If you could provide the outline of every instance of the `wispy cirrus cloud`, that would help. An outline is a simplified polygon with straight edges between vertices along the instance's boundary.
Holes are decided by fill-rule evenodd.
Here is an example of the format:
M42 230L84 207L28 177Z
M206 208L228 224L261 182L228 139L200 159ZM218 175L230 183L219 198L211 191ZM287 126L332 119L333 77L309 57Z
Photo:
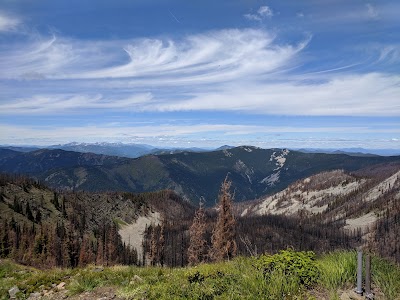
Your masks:
M353 64L312 72L298 71L304 63L302 54L312 39L308 36L296 44L279 44L275 35L263 29L228 29L189 35L179 39L146 38L131 40L99 41L84 41L59 37L42 38L0 46L0 76L2 88L0 95L3 99L0 103L0 114L17 115L62 113L83 110L95 113L100 110L148 112L213 111L228 111L249 113L287 115L362 116L400 116L400 109L397 103L400 92L400 81L398 76L379 72L362 73L352 72ZM396 57L396 50L388 48L380 54L378 61L387 61ZM8 85L4 82L24 78L23 90ZM267 9L261 9L259 14L268 15ZM28 84L35 78L40 84Z
M368 18L375 20L379 19L379 14L377 8L372 5L373 4L368 3L366 4L367 14Z
M11 15L3 11L0 11L0 33L3 32L8 32L16 30L19 25L20 25L21 21L18 17Z
M261 22L263 19L267 18L271 18L274 14L272 10L269 6L264 5L264 6L259 7L259 8L256 13L249 13L244 15L245 18L252 21L257 21Z
M397 99L400 94L400 77L376 73L372 73L364 75L350 75L333 77L323 82L303 82L299 81L275 83L266 83L261 85L251 84L244 87L237 85L230 85L213 92L200 92L191 99L165 103L159 103L155 106L151 105L144 108L150 110L173 111L206 110L227 110L278 115L341 116L400 116L400 106Z
M10 102L0 103L0 114L53 114L63 114L67 111L106 110L117 110L136 109L144 103L151 102L152 96L149 92L144 94L136 94L126 98L117 98L111 96L107 98L100 94L93 95L77 94L58 94L36 95Z
M265 31L250 29L231 29L191 35L181 40L161 39L139 39L131 41L87 42L68 40L53 37L49 40L37 41L27 46L18 44L6 49L0 49L0 78L6 79L29 78L36 74L38 78L63 79L78 79L125 78L150 79L154 82L166 82L171 81L189 83L220 82L242 77L268 73L289 65L292 58L308 44L308 39L297 45L278 45L275 41L275 36Z
M164 89L158 92L136 94L132 90L128 96L105 90L105 94L89 95L82 94L36 95L0 104L0 114L55 114L81 110L94 113L100 109L123 111L129 110L139 112L178 112L201 111L222 111L241 112L253 114L280 115L331 116L400 116L400 108L397 101L400 94L400 80L397 76L378 73L371 73L364 75L353 75L328 77L322 82L311 82L298 79L290 82L266 82L262 84L255 82L247 82L242 85L238 82L222 84L215 86L204 86L200 89L192 89L188 91L183 87L176 89L171 96L167 96Z
M387 62L391 64L398 63L400 62L400 45L386 45L384 46L379 48L380 55L379 56L379 62Z
M83 71L87 72L93 69L100 68L116 60L120 59L111 42L91 42L72 40L54 36L50 38L41 36L35 36L23 41L19 41L12 44L0 46L0 79L42 79L46 78L50 79L71 78L70 74L77 73Z

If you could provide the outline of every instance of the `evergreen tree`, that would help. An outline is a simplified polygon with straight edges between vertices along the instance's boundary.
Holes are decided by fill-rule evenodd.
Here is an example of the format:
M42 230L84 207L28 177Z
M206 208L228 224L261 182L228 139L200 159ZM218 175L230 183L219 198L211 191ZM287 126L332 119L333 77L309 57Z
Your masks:
M17 196L14 196L13 204L13 208L15 212L20 213L22 213L22 207L20 202L17 198Z
M221 186L219 196L218 213L217 222L213 231L211 241L212 245L211 252L211 258L216 261L220 261L224 259L231 259L236 255L237 249L236 240L235 242L236 228L235 230L236 224L232 210L232 195L230 189L232 182L228 180L228 176L227 176Z
M58 196L56 192L54 192L54 196L52 201L51 201L56 208L58 211L59 209L59 207Z
M36 216L35 218L35 222L38 224L40 224L42 219L42 216L40 210L37 210Z
M26 214L25 214L27 218L31 221L34 221L34 219L31 208L30 209L29 201L26 206Z

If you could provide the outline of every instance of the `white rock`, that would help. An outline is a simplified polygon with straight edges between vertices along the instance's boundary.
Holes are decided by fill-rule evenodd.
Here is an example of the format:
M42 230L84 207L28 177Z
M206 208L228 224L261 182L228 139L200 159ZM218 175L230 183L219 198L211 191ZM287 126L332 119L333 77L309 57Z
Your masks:
M58 284L56 288L59 290L61 290L65 289L65 287L66 283L64 282L62 282Z
M10 299L16 299L16 294L21 291L19 289L17 286L13 286L8 292L10 296Z

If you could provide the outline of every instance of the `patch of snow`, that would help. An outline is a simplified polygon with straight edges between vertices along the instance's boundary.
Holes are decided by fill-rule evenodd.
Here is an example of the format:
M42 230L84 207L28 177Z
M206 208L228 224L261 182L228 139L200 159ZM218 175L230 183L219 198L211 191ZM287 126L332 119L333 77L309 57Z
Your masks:
M247 169L247 167L244 162L239 159L236 163L234 167L235 170L239 171L245 169Z
M140 260L142 259L143 251L142 245L143 239L144 234L147 227L152 224L155 225L159 225L161 221L160 214L157 212L152 212L146 216L140 216L135 222L130 224L124 225L120 228L118 232L121 236L122 242L137 250L138 258Z
M275 158L275 156L276 152L273 152L269 160L269 161L273 161Z
M249 153L253 151L251 148L244 147L243 149L247 152L249 152Z
M247 216L248 210L247 208L242 212L241 217L244 217L246 214Z
M223 150L224 155L227 157L231 157L234 155L232 153L225 149L226 150Z
M251 176L252 174L253 176L254 172L253 168L249 168L244 162L239 159L236 163L235 162L234 169L238 172L240 172L243 177L247 177L247 178L251 185L252 181Z
M277 182L279 181L280 171L277 172L272 174L266 177L262 180L261 179L260 183L264 183L268 185L268 186L272 186Z
M284 165L286 161L286 157L289 153L290 151L286 149L283 149L280 155L277 155L276 152L272 152L274 153L272 154L269 161L271 161L275 160L276 164L277 167L273 170L275 171L280 170Z
M246 173L246 175L250 184L252 184L252 181L249 175L249 174Z

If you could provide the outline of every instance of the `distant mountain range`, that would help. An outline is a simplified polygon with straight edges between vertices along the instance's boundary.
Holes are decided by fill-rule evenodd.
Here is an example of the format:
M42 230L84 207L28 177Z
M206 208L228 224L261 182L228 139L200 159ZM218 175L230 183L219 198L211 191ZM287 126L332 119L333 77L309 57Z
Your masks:
M29 152L41 149L56 149L86 153L91 153L115 156L134 158L150 154L171 154L183 152L203 152L223 150L228 150L236 147L233 146L224 145L215 149L211 148L205 148L193 147L189 148L175 147L171 147L161 148L146 144L124 143L109 143L105 142L97 143L83 143L71 142L73 143L45 146L18 146L0 145L0 149L7 149L22 152ZM374 155L387 156L395 156L400 155L400 149L376 149L354 148L298 148L300 149L294 148L290 150L293 150L308 153L344 154L355 156L370 156Z
M194 148L158 148L150 145L142 144L135 144L131 143L127 144L123 143L79 143L73 142L66 144L52 145L43 147L37 146L0 146L0 149L6 149L21 152L29 152L44 149L57 149L85 153L90 153L131 158L135 158L150 154L168 154L177 153L185 151L200 152L208 151L210 149Z
M373 155L388 156L396 156L400 155L400 149L376 149L354 148L341 148L337 149L333 148L324 148L326 149L318 148L303 148L299 149L293 149L295 150L307 153L316 153L339 154L346 154L356 156L369 156Z
M115 191L146 192L167 189L173 190L189 201L196 203L203 197L208 206L212 206L216 201L221 182L228 174L233 183L236 201L242 201L256 198L282 190L297 180L324 171L339 169L354 171L369 166L382 163L399 162L400 156L394 157L368 156L352 156L340 154L307 153L282 149L265 149L249 146L243 146L234 148L205 152L195 152L185 151L171 154L147 155L135 159L122 157L68 151L56 149L42 149L30 152L20 152L7 149L0 149L0 172L26 174L42 181L54 188L61 189L95 191Z

